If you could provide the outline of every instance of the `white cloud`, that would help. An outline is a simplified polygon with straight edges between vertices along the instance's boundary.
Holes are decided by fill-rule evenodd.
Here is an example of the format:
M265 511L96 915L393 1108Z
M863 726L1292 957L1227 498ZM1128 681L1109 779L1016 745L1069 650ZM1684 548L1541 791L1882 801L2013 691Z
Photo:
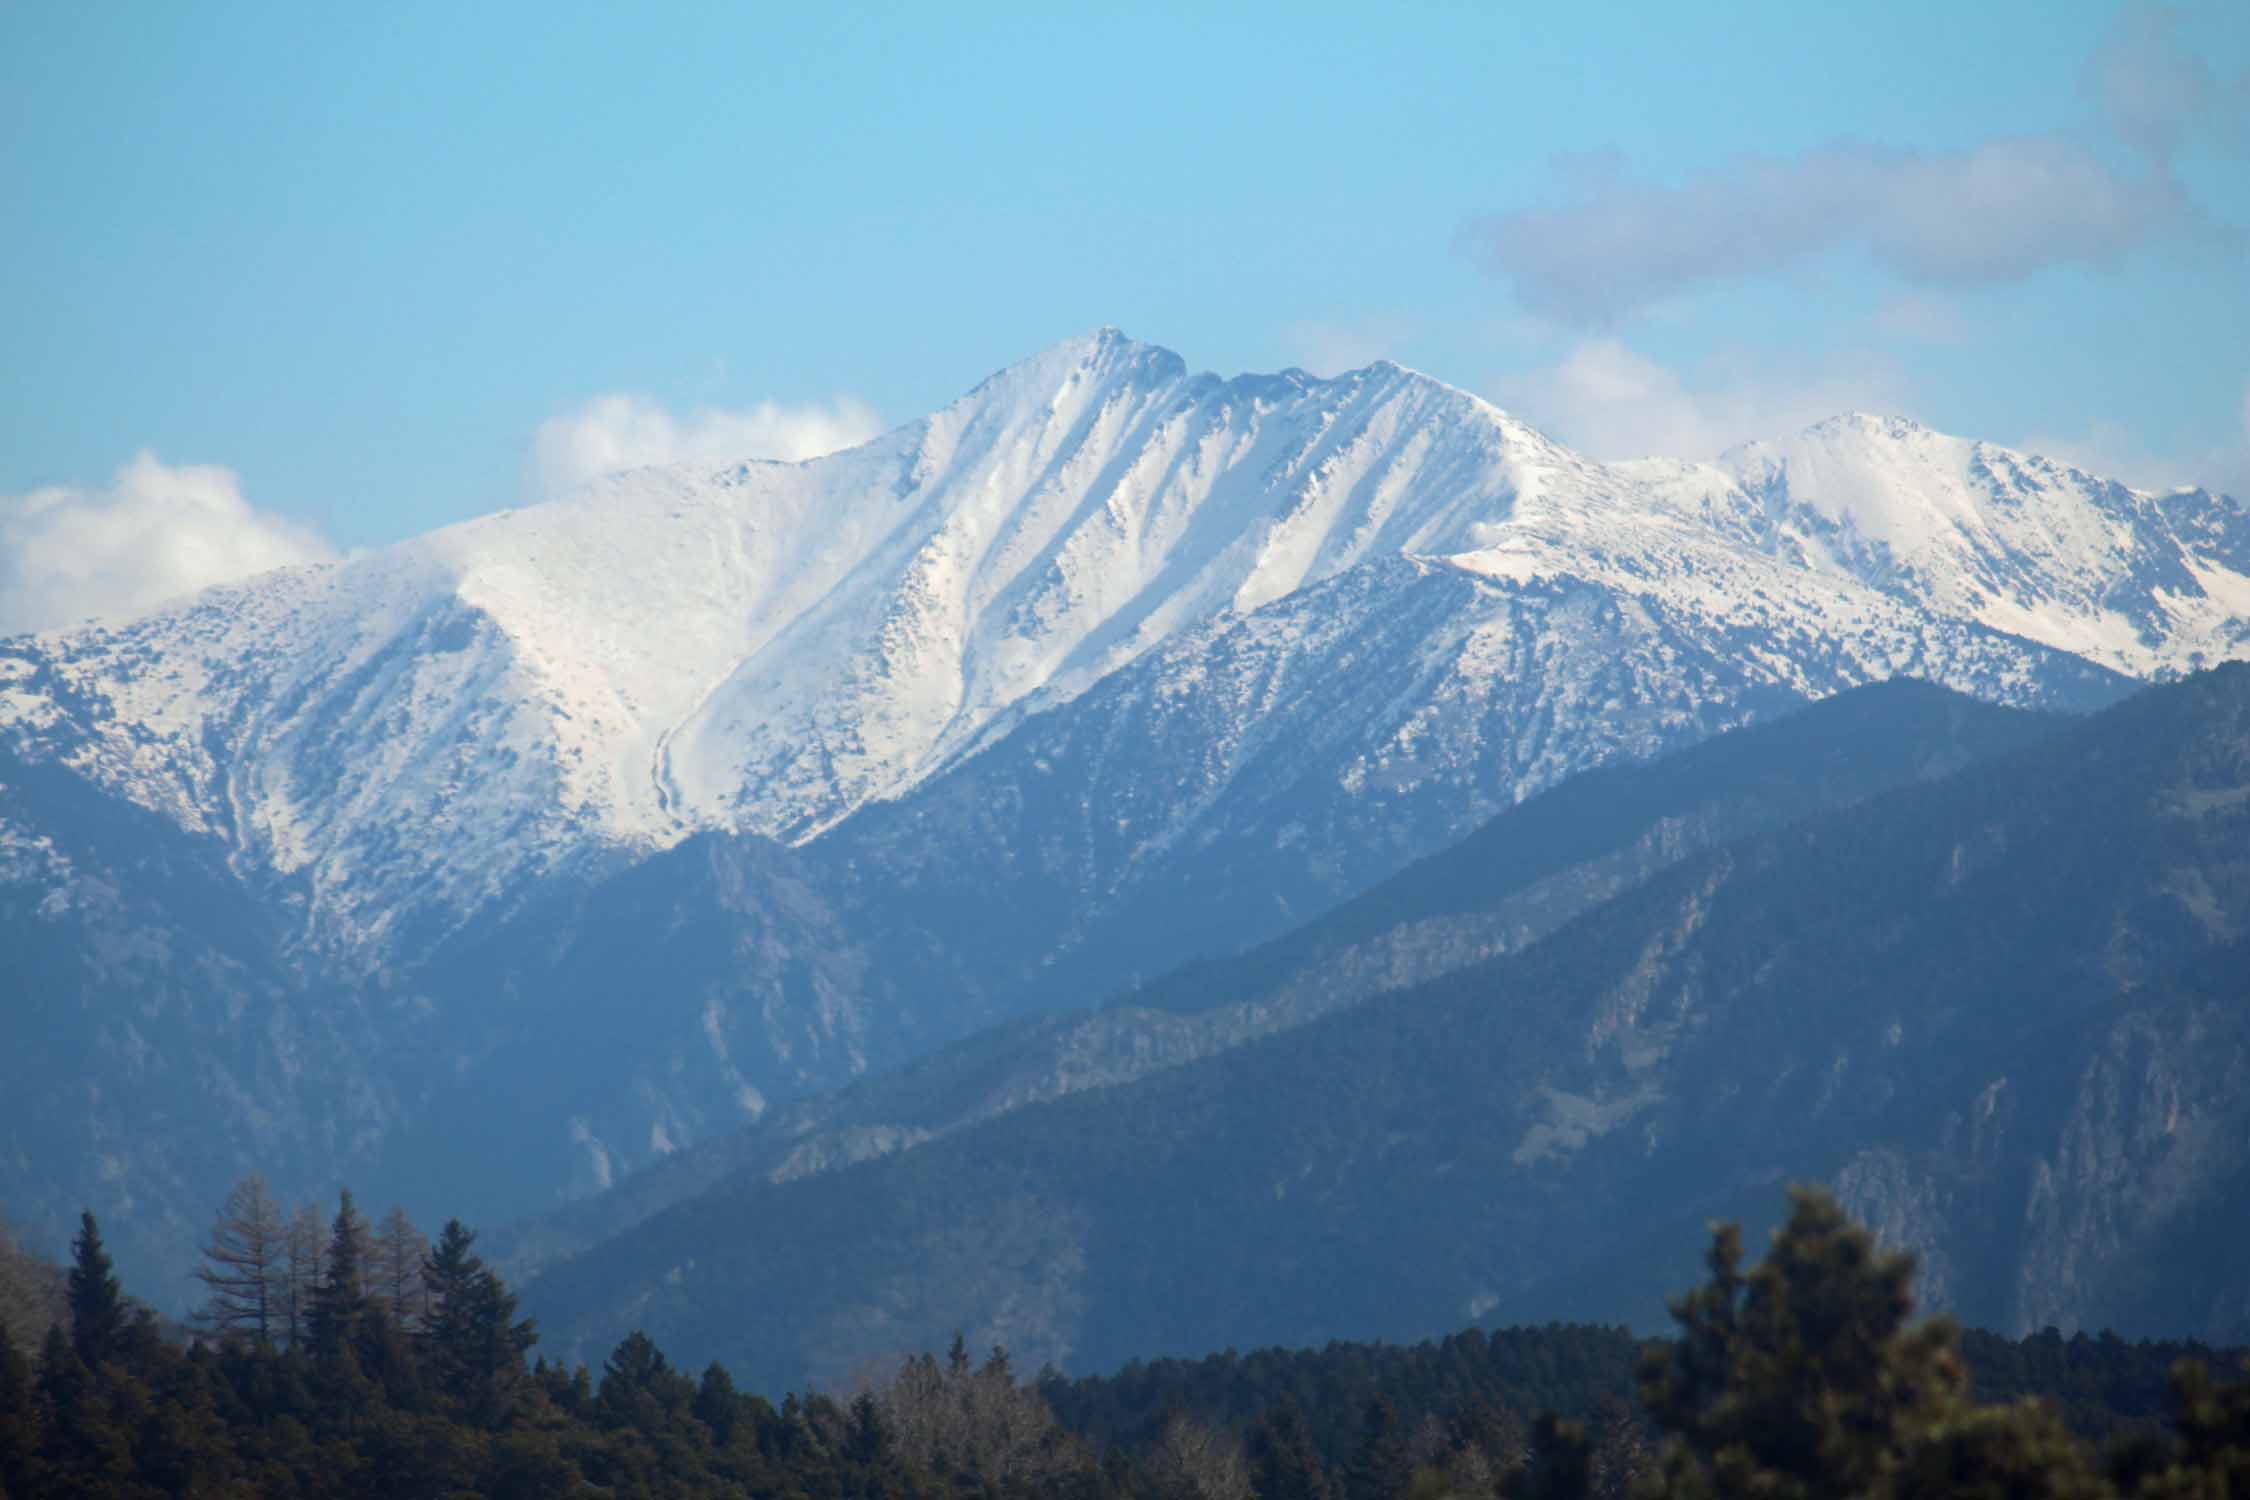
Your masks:
M684 462L720 465L754 459L800 461L849 447L878 434L883 428L873 409L855 398L841 395L827 404L784 405L766 401L744 410L700 409L681 419L653 400L635 393L600 395L541 424L534 437L525 475L528 489L540 496L561 494L593 478L630 468Z
M1610 460L1652 456L1705 460L1742 441L1787 434L1846 410L1898 411L1906 405L1906 383L1893 368L1877 360L1838 361L1802 370L1777 370L1768 362L1723 359L1685 374L1610 338L1602 337L1579 342L1556 365L1496 381L1493 391L1501 404L1589 456Z
M290 564L328 560L336 554L326 540L308 526L254 509L244 498L234 472L214 466L167 466L145 451L118 471L107 489L52 487L0 498L0 633L57 628L94 615L131 615L190 592Z
M2013 282L2053 264L2107 264L2158 238L2212 228L2168 175L2123 175L2083 146L2056 135L1989 140L1965 151L1927 153L1848 143L1792 158L1753 158L1675 186L1634 180L1614 162L1570 172L1574 195L1560 207L1531 208L1480 220L1466 230L1467 246L1489 269L1508 277L1526 305L1579 325L1597 325L1707 283L1783 271L1832 251L1855 249L1912 284L1968 286Z
M2250 68L2231 80L2222 79L2180 34L2183 17L2177 8L2141 3L2125 9L2086 67L2083 83L2113 134L2160 162L2168 162L2186 146L2199 141L2233 153L2250 149Z

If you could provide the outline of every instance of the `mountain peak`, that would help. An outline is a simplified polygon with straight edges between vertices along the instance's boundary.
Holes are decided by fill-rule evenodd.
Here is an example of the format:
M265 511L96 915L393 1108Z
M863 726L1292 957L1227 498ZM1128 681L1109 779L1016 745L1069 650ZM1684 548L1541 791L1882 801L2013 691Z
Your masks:
M962 397L963 402L985 401L998 394L1052 394L1090 377L1102 383L1122 377L1151 385L1185 377L1188 366L1179 354L1157 345L1133 339L1111 324L1093 330L1067 338L995 372Z
M1855 409L1834 415L1804 429L1804 436L1852 434L1898 439L1931 432L1925 425L1904 416Z

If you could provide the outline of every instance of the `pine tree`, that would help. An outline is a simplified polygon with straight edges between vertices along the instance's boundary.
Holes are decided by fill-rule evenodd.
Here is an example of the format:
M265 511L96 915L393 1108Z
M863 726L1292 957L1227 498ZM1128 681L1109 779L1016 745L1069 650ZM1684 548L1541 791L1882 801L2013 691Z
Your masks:
M34 1461L39 1448L41 1417L32 1366L16 1346L7 1324L0 1323L0 1495L30 1495L34 1484Z
M1671 1433L1660 1459L1663 1492L1674 1496L1755 1493L1779 1500L1871 1493L1887 1482L1912 1447L1967 1408L1966 1376L1953 1348L1956 1333L1946 1321L1911 1328L1913 1258L1879 1250L1869 1232L1851 1224L1825 1193L1793 1191L1791 1215L1762 1264L1745 1276L1738 1228L1720 1228L1708 1257L1712 1279L1673 1305L1682 1338L1648 1357L1641 1379L1642 1398L1659 1425Z
M38 1387L46 1416L34 1465L44 1470L58 1493L91 1495L123 1492L129 1484L132 1466L130 1433L117 1421L105 1379L81 1360L72 1340L58 1326L50 1330L40 1361Z
M1252 1428L1247 1445L1252 1489L1258 1500L1330 1500L1330 1488L1320 1456L1311 1439L1301 1412L1293 1403L1285 1403L1271 1410Z
M741 1407L739 1395L728 1371L716 1361L712 1361L704 1371L693 1406L694 1415L711 1431L714 1445L723 1447L730 1441Z
M68 1278L68 1303L71 1320L71 1344L79 1360L90 1370L125 1353L129 1319L121 1287L101 1240L93 1214L82 1211L80 1232L73 1242L73 1265Z
M1406 1439L1395 1407L1388 1397L1380 1393L1367 1400L1362 1413L1361 1440L1343 1475L1345 1500L1388 1500L1404 1487L1409 1467L1406 1454Z
M620 1342L606 1361L596 1395L596 1408L607 1426L634 1428L649 1436L661 1431L666 1422L666 1407L685 1381L673 1371L655 1343L637 1329Z
M200 1350L172 1365L151 1409L141 1419L135 1462L142 1483L165 1495L195 1496L244 1493L234 1441L217 1409L215 1363L208 1350Z
M357 1338L368 1311L363 1272L369 1235L364 1218L358 1214L349 1189L340 1192L339 1208L332 1225L323 1272L311 1302L308 1325L311 1347L317 1357L334 1360L348 1350Z
M194 1273L209 1293L209 1300L195 1316L220 1334L245 1336L261 1347L270 1346L284 1321L287 1232L280 1209L263 1178L254 1172L230 1190L204 1252L206 1264Z
M2027 1400L2007 1405L1963 1406L1954 1413L1931 1423L1900 1448L1881 1492L1884 1500L2108 1500L2117 1493L2104 1481L2088 1445L2071 1433L2055 1410L2043 1401ZM2215 1488L2202 1493L2225 1493Z
M1565 1420L1551 1412L1542 1414L1533 1426L1531 1463L1521 1481L1509 1491L1523 1500L1585 1500L1593 1494L1592 1448L1581 1423Z
M872 1467L880 1463L886 1455L887 1438L879 1405L872 1391L862 1391L853 1401L850 1408L850 1422L844 1448L845 1456L852 1462L865 1467Z
M441 1393L473 1422L490 1425L501 1420L517 1387L527 1379L525 1357L537 1341L534 1323L516 1318L517 1299L472 1250L475 1236L456 1219L449 1220L421 1269L429 1310L419 1334L427 1368Z
M1530 1435L1521 1417L1503 1402L1479 1398L1456 1412L1448 1424L1456 1449L1448 1469L1481 1471L1483 1480L1497 1485L1526 1466L1530 1457ZM1474 1491L1479 1483L1468 1483L1462 1487Z
M468 1287L484 1268L482 1260L472 1251L476 1235L457 1219L450 1219L442 1229L437 1243L425 1256L420 1275L423 1287L425 1309L421 1331L430 1336L445 1319L448 1306L464 1306Z
M76 1353L71 1340L59 1325L50 1328L43 1345L39 1361L37 1382L40 1398L51 1413L60 1413L73 1407L83 1398L90 1379L90 1372Z
M2180 1441L2170 1465L2146 1478L2142 1493L2167 1500L2190 1497L2250 1495L2250 1360L2242 1366L2243 1379L2228 1385L2216 1384L2200 1360L2184 1360L2173 1370L2174 1429Z

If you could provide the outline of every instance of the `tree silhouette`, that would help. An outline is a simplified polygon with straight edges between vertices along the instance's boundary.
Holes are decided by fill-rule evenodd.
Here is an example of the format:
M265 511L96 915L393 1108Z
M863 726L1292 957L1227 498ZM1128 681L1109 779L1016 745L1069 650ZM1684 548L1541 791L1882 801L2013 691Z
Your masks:
M121 1285L102 1242L93 1214L82 1211L80 1232L73 1242L73 1265L68 1277L67 1293L71 1324L71 1344L79 1360L90 1370L123 1353L129 1322Z
M210 1295L195 1317L221 1334L246 1336L261 1346L270 1345L284 1322L287 1229L280 1208L262 1176L252 1173L229 1192L204 1251L205 1264L194 1273Z
M312 1296L308 1328L311 1346L317 1358L335 1360L355 1341L369 1309L363 1274L369 1235L365 1219L358 1213L349 1189L340 1192L338 1211L333 1221L321 1277Z
M428 1311L419 1335L428 1368L442 1394L471 1422L494 1425L504 1416L510 1396L525 1376L524 1358L537 1339L534 1323L516 1318L517 1299L473 1251L475 1234L455 1219L449 1220L421 1269Z

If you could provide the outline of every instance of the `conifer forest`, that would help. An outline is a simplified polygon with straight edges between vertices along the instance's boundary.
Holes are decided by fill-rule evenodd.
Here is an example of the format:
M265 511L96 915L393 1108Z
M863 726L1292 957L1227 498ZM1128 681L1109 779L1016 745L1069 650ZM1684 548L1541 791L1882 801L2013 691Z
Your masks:
M1735 1225L1714 1230L1703 1280L1672 1300L1673 1336L1638 1340L1623 1329L1568 1325L1467 1332L1414 1346L1351 1344L1141 1363L1095 1379L1016 1371L1003 1348L913 1353L846 1390L765 1395L739 1388L721 1364L685 1371L636 1331L593 1368L540 1358L537 1329L457 1219L429 1242L399 1213L372 1226L345 1192L327 1223L282 1212L255 1176L230 1194L202 1251L208 1299L190 1327L167 1326L122 1287L92 1215L83 1216L66 1268L8 1248L0 1345L0 1496L33 1497L735 1496L769 1500L1010 1500L1529 1500L1533 1497L2224 1497L2250 1487L2250 1363L2207 1348L2046 1333L2013 1342L1914 1315L1912 1256L1883 1250L1824 1194L1804 1189L1754 1264Z

